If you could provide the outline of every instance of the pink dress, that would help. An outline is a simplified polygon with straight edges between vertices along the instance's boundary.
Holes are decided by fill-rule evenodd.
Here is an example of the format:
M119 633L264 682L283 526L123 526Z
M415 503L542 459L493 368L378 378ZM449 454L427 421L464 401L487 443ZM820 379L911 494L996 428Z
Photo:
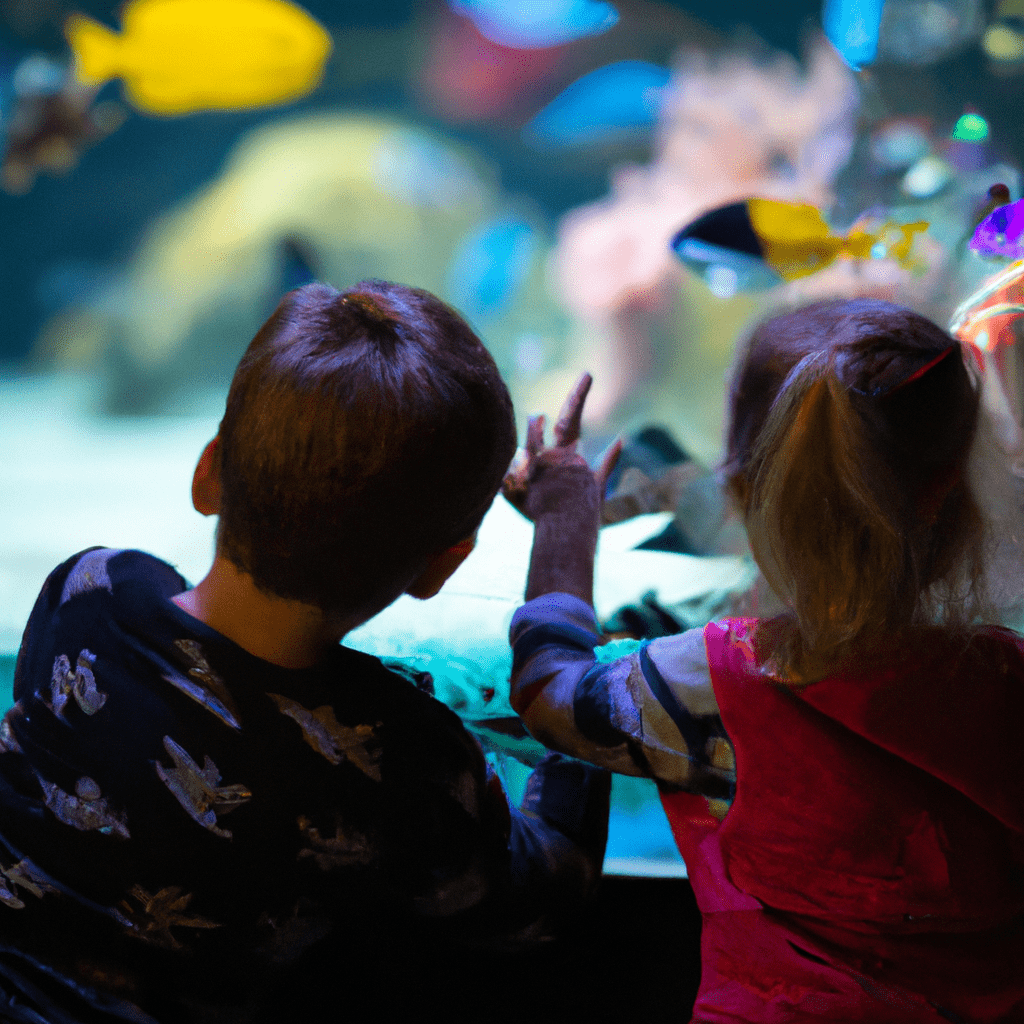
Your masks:
M754 619L708 624L704 636L715 696L736 757L736 798L722 823L710 815L703 797L663 788L662 798L703 915L702 979L693 1019L702 1022L972 1022L1024 1022L1024 640L999 628L981 628L966 642L937 629L924 629L888 659L884 670L851 669L797 690L781 685L762 670L763 653L753 641Z

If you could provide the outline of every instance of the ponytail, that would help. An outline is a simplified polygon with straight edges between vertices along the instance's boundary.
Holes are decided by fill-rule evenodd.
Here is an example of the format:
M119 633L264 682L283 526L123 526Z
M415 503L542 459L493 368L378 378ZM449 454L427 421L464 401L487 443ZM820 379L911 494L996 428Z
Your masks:
M972 588L981 571L981 518L962 474L977 412L977 396L955 342L921 317L887 304L829 303L811 307L801 324L803 348L784 377L780 371L780 331L804 310L769 322L755 334L734 388L731 438L749 439L748 448L732 447L726 469L744 511L754 555L792 611L787 623L772 623L772 657L790 683L811 682L855 655L861 657L908 626L941 618L948 623L970 616ZM903 319L921 335L920 321L932 330L913 348L892 331ZM775 373L770 402L750 382L767 380L767 366ZM760 422L743 417L743 406L758 407L766 410ZM759 340L771 339L771 354L757 364ZM808 319L820 333L809 345ZM828 330L821 333L823 308Z
M798 628L784 651L777 651L794 681L810 681L820 666L846 654L857 637L883 633L906 595L893 591L904 564L904 541L892 526L891 510L884 507L883 488L869 486L868 480L879 481L881 467L865 465L870 459L864 425L831 366L818 359L800 368L770 413L750 467L748 524L753 536L761 535L773 562L773 572L786 591Z

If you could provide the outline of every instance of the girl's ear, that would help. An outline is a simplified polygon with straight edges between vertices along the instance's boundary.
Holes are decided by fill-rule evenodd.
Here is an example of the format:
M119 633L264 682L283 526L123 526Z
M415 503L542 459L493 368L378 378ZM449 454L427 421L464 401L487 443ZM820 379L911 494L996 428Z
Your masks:
M221 492L219 467L218 436L213 438L203 450L193 476L192 489L192 499L194 508L201 514L205 516L220 514Z
M476 535L474 534L435 556L406 592L416 598L423 600L433 597L473 550L476 543Z

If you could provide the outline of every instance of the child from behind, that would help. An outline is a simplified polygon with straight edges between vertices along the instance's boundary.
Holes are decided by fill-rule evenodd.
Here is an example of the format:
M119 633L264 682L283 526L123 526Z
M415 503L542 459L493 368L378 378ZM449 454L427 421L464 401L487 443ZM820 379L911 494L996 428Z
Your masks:
M1024 1015L1024 640L1007 629L972 624L983 607L986 527L971 480L979 415L978 384L959 343L925 318L885 302L824 302L779 316L759 326L742 353L731 387L725 480L746 525L755 559L785 610L771 619L730 619L646 644L631 656L598 665L591 648L600 641L590 595L603 470L594 475L575 451L573 430L545 448L542 423L531 423L527 463L509 480L508 493L537 526L527 596L511 627L515 664L512 701L533 734L550 746L623 773L655 778L703 915L701 981L693 1021L1018 1022Z
M522 811L510 808L477 743L451 711L376 659L338 644L344 635L405 593L430 598L469 553L516 446L510 397L487 350L459 315L426 292L383 282L365 282L344 293L315 283L288 294L250 344L234 376L218 435L203 452L193 480L193 502L201 513L219 515L215 560L209 574L192 590L172 567L146 553L97 548L76 555L50 574L28 623L16 671L15 705L3 721L0 765L0 1018L26 1005L43 1020L228 1021L318 1015L371 989L380 1010L390 993L376 970L384 960L399 961L405 982L437 943L512 933L580 895L600 874L609 796L608 774L560 759L545 761L532 775ZM268 1010L267 983L317 945L320 970L295 976L284 1009ZM299 998L318 986L324 997L300 1008Z

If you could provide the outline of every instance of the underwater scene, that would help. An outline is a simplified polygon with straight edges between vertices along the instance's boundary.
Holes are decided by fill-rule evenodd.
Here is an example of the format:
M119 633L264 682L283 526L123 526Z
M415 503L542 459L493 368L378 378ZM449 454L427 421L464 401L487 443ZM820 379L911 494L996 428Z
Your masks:
M232 373L247 344L286 291L315 280L343 288L365 279L389 279L432 291L461 312L484 340L510 389L522 444L528 414L554 414L582 371L594 376L580 447L593 462L619 436L624 452L608 483L595 580L594 609L608 639L598 660L729 614L754 614L764 596L742 529L720 486L728 375L738 344L765 314L815 298L871 296L905 304L949 328L974 351L1001 449L1024 466L1019 313L1024 311L1024 121L1024 0L781 0L772 4L699 0L170 0L10 0L0 7L0 309L0 706L9 708L20 636L47 573L75 552L96 545L152 551L196 583L211 564L215 524L193 510L189 493L197 457L217 431ZM434 691L478 738L513 801L542 754L509 705L509 623L524 594L533 527L500 495L482 523L475 551L431 601L404 596L344 639L414 677L429 673ZM653 782L616 775L605 872L626 875L685 875ZM1008 590L1002 619L1016 625L1020 607Z

